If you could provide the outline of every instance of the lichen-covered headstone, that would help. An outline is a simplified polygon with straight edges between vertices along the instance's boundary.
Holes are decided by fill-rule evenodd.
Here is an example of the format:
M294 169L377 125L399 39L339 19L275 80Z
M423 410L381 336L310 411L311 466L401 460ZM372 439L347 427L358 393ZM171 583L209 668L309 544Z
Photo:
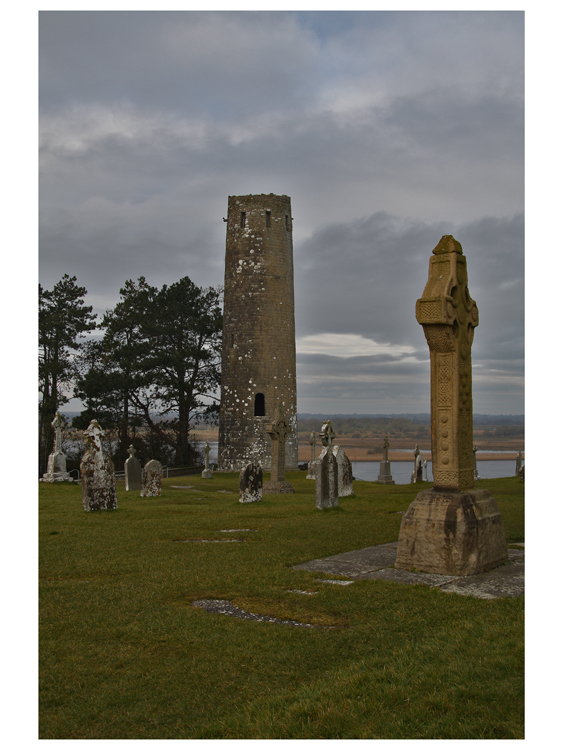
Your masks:
M389 448L389 443L388 438L386 435L384 439L383 452L383 459L380 463L380 469L378 477L376 482L380 483L389 484L394 484L395 482L392 478L388 452Z
M48 459L47 472L43 474L42 482L49 482L74 481L66 469L66 457L62 450L62 431L63 421L61 416L58 412L51 423L54 429L54 443L53 450Z
M240 470L239 481L239 502L243 503L258 502L262 500L263 484L263 473L260 464L255 460Z
M209 455L210 449L209 444L210 443L206 442L205 455L206 456L205 461L205 468L202 472L202 478L207 479L213 479L213 473L209 465Z
M423 459L419 449L418 444L416 444L414 452L414 469L411 475L411 483L423 482Z
M345 497L353 494L353 474L351 462L345 453L342 447L337 445L333 445L332 450L337 462L338 474L338 497Z
M153 459L147 462L143 470L143 480L142 484L141 497L156 497L161 495L162 485L163 469L162 464L158 461Z
M476 456L477 452L477 446L473 446L474 467L474 477L475 481L479 481L480 477L478 471L477 460Z
M128 449L130 456L125 462L124 468L125 478L125 491L139 491L142 487L142 468L140 462L135 456L135 449L133 445L130 445Z
M308 464L308 471L306 479L315 480L316 461L316 435L314 431L311 431L309 442L311 447L311 458Z
M462 576L474 575L501 564L508 559L504 524L494 497L486 490L474 490L472 387L471 347L475 328L479 321L477 306L469 294L466 259L459 242L449 235L441 238L431 257L428 278L422 297L416 302L416 316L423 329L430 350L432 465L434 481L433 489L420 492L402 518L395 567L408 570L415 568L423 572Z
M92 420L88 428L84 432L86 439L87 452L83 456L80 466L83 507L84 511L92 511L112 509L117 509L117 503L114 468L111 458L103 452L101 440L104 434L97 420Z
M315 504L317 509L323 509L338 506L338 465L337 460L333 452L332 440L335 435L331 424L328 420L324 422L319 435L324 446L315 465Z
M263 492L271 494L288 493L294 493L294 489L290 482L285 480L285 442L290 429L283 415L281 408L279 406L276 411L276 420L265 425L265 432L270 436L272 444L272 448L271 471L270 480L263 485Z

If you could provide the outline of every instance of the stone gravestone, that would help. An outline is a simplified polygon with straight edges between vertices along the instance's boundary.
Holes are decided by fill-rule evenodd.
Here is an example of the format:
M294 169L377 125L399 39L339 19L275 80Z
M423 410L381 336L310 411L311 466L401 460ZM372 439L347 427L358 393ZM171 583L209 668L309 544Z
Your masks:
M476 481L480 481L480 477L478 471L476 454L478 449L477 450L477 446L473 446L473 460L474 476L474 480Z
M383 459L380 463L380 471L376 482L380 483L389 484L394 484L391 473L391 469L388 455L389 445L388 437L386 435L384 439L383 450Z
M474 490L471 347L475 328L479 322L477 306L468 293L466 260L461 246L452 236L443 236L430 259L429 277L421 299L416 304L416 320L422 325L430 351L433 488L419 493L403 517L399 537L395 567L408 570L414 567L423 572L461 576L469 576L500 565L508 559L503 520L494 497L486 490Z
M521 449L518 453L516 461L516 470L515 475L517 476L519 475L522 468L522 452Z
M117 509L117 503L114 468L111 458L103 452L101 441L104 433L97 420L93 419L85 432L87 451L83 456L80 467L82 490L83 511L93 511L111 509Z
M161 495L163 471L162 463L154 459L147 462L143 470L143 480L142 484L141 497L156 497Z
M317 509L323 509L338 506L338 464L332 449L332 441L335 436L330 421L326 420L323 424L319 435L323 444L323 448L315 464L315 478L316 482L315 489L316 499L315 504Z
M202 478L207 479L213 479L213 473L209 465L209 456L210 448L208 442L206 442L205 455L206 455L205 464L205 468L202 472Z
M278 407L276 413L276 421L265 424L265 431L270 436L272 443L272 452L270 480L263 485L263 490L264 494L294 493L294 489L290 483L285 480L285 442L290 429L284 418L281 408Z
M411 475L411 483L423 482L423 461L418 445L416 443L414 453L414 469Z
M263 474L262 469L258 461L254 460L240 471L239 480L239 502L243 503L258 502L262 500L263 484Z
M341 446L335 445L331 447L337 462L338 474L338 497L345 497L353 494L353 473L351 463Z
M306 479L315 479L316 452L316 435L314 431L311 431L309 442L311 447L311 459L308 465L308 471Z
M63 421L59 411L51 423L55 433L53 450L48 459L47 472L43 474L43 477L41 481L48 482L74 481L70 475L66 470L66 457L62 450L62 431Z
M128 449L130 456L125 462L124 466L125 480L125 491L140 491L142 487L142 468L140 462L135 456L135 449L133 445L130 445Z

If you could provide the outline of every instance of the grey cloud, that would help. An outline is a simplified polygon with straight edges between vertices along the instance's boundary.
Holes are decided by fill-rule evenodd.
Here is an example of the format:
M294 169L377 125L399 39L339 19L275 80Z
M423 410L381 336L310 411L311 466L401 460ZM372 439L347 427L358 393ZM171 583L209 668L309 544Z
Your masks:
M430 253L443 234L454 234L468 258L470 292L479 306L481 322L475 334L473 357L482 398L508 402L499 384L503 379L518 405L522 398L524 285L523 168L523 13L135 13L41 12L40 17L40 279L49 288L65 273L75 274L99 312L114 303L125 280L143 275L153 284L171 283L186 274L201 286L223 283L227 195L268 192L292 196L297 334L355 333L379 342L414 346L415 356L396 360L299 356L301 410L314 412L325 372L327 391L344 407L332 410L378 412L371 404L356 409L346 404L370 398L370 387L394 404L387 411L425 411L410 404L416 393L428 399L427 346L413 309L425 286Z

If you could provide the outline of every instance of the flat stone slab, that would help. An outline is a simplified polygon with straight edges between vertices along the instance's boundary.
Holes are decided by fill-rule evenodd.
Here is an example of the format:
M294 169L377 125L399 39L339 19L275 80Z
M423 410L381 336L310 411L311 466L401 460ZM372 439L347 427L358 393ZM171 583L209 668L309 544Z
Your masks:
M241 619L250 620L258 622L264 622L288 625L296 627L314 628L319 627L311 624L290 620L284 620L264 615L260 615L247 612L233 605L231 602L223 600L197 600L191 603L195 607L202 608L209 612L232 616Z
M484 573L463 577L444 575L397 569L394 566L397 550L398 542L393 542L319 559L293 566L296 569L346 576L351 581L329 581L325 579L322 583L348 584L356 580L385 580L398 583L421 584L439 588L445 592L490 599L507 596L517 597L525 594L524 563L524 544L519 544L523 549L508 549L508 562Z
M300 569L354 577L379 569L388 567L394 564L396 556L398 542L368 547L363 549L314 560L294 566L295 569Z

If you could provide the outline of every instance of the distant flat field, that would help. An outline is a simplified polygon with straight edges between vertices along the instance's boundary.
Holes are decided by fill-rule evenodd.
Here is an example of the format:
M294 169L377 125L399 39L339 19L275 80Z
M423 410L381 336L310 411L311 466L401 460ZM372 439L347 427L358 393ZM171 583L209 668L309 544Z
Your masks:
M342 446L351 460L356 461L382 461L383 438L374 437L355 438L336 435L336 443ZM508 460L512 458L516 459L519 450L523 449L523 458L525 456L521 439L508 438L495 441L476 437L475 442L477 446L479 460ZM414 461L414 448L418 441L406 438L398 438L393 441L390 437L389 461ZM218 427L201 427L193 431L198 441L214 442L218 440ZM301 433L299 437L298 459L300 463L309 461L311 456L309 440L309 434ZM417 443L424 459L431 460L431 448L429 440L421 440ZM490 451L510 451L510 453L497 454ZM317 439L317 456L320 450L320 441Z

